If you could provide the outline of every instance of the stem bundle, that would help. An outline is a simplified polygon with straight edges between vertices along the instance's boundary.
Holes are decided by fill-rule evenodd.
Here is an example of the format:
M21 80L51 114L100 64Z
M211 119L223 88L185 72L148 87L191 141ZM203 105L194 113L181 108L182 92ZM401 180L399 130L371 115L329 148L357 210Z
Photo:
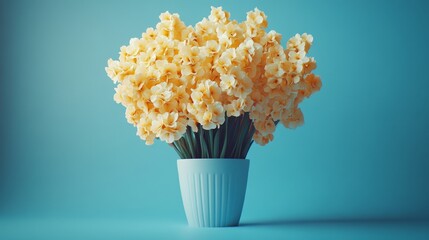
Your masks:
M252 138L255 130L252 120L249 118L249 114L246 113L237 117L228 117L225 119L225 123L214 129L208 130L203 129L201 125L198 125L198 131L194 133L188 125L186 133L183 137L171 144L182 159L195 158L230 158L245 159L250 148L253 142Z

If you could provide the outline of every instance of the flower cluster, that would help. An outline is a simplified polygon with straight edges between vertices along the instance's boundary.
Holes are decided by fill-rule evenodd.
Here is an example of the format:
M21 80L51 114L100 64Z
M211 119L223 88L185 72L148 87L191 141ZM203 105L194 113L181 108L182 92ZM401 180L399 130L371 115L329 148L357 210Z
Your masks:
M281 122L286 128L295 128L303 123L303 115L299 107L299 102L321 88L320 78L311 73L317 66L314 58L306 56L314 38L308 34L297 34L287 41L286 48L281 45L281 35L274 31L265 32L268 24L266 15L258 9L248 12L246 20L240 23L230 19L230 14L220 8L212 8L210 16L199 22L194 26L186 26L180 19L178 14L162 13L156 28L148 28L141 38L132 38L127 46L121 46L119 60L108 59L107 75L117 84L114 100L126 107L126 119L137 128L137 134L150 145L157 138L170 144L181 138L189 125L195 133L200 125L206 130L215 129L224 123L226 117L236 117L248 112L256 130L253 138L257 143L264 145L272 140L277 123Z

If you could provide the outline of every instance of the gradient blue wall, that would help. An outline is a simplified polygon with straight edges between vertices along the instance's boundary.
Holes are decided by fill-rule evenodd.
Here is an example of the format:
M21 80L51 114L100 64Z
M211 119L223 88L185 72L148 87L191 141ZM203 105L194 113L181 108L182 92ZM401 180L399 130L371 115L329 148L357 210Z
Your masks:
M159 142L148 148L135 134L135 129L125 121L123 107L113 102L114 86L103 70L109 57L117 58L120 45L127 44L130 37L139 37L146 28L155 25L162 11L178 12L187 25L194 24L209 14L211 5L222 6L236 19L243 20L246 12L257 6L268 15L269 29L274 29L287 38L298 32L312 33L316 39L311 52L318 62L317 74L322 75L323 89L303 104L306 125L296 130L277 129L273 143L264 147L254 146L249 153L251 168L243 219L279 217L294 218L335 218L429 216L429 136L428 132L429 104L427 65L429 34L428 5L421 1L232 1L213 2L199 0L192 3L185 1L116 1L15 1L1 4L1 128L0 213L4 216L25 216L164 217L185 219L181 204L174 151L165 144Z

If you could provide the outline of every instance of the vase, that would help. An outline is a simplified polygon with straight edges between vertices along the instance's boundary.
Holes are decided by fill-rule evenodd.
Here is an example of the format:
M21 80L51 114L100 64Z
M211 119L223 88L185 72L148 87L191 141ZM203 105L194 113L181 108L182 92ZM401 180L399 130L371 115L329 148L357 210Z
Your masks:
M179 159L177 163L181 194L185 212L190 227L219 227L238 226L244 202L246 189L249 166L249 160L245 159L214 159L209 158L205 159Z

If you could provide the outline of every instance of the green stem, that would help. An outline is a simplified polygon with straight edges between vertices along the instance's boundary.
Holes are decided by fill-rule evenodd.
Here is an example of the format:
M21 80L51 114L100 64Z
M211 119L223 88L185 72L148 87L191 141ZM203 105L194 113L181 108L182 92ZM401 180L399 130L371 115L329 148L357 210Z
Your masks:
M170 145L174 148L181 158L236 158L245 159L253 142L252 138L255 130L252 120L249 117L248 112L238 117L226 117L224 123L217 128L209 130L204 130L200 124L197 125L198 129L198 132L193 132L191 127L187 128L185 133L182 138Z

